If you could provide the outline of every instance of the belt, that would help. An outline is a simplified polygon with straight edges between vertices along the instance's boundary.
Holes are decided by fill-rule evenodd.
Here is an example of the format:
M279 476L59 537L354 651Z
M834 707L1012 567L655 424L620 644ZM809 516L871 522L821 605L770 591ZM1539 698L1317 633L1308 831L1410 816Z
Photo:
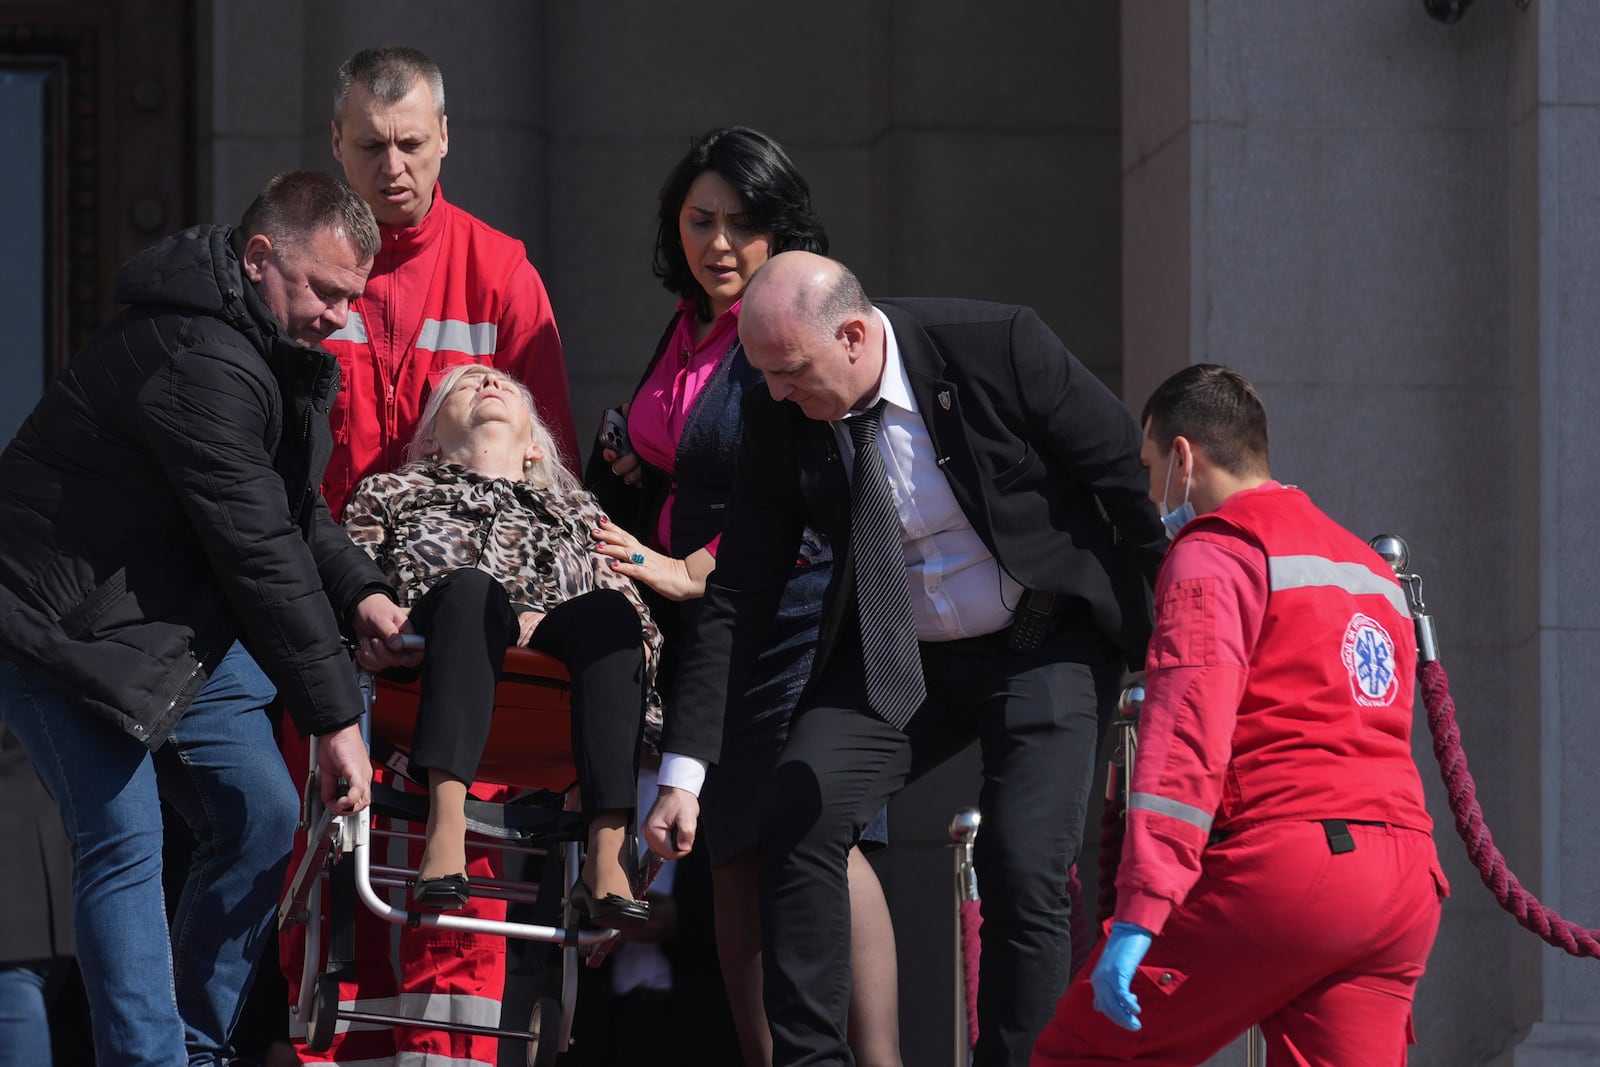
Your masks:
M1337 855L1354 851L1356 847L1354 839L1348 828L1351 825L1386 827L1388 824L1382 821L1327 819L1321 821L1331 853Z
M1349 830L1349 826L1353 825L1387 827L1387 823L1382 821L1335 819L1316 820L1323 828L1331 853L1337 855L1354 851L1356 847L1354 839ZM1216 845L1232 836L1233 831L1223 830L1213 830L1208 837L1208 845Z

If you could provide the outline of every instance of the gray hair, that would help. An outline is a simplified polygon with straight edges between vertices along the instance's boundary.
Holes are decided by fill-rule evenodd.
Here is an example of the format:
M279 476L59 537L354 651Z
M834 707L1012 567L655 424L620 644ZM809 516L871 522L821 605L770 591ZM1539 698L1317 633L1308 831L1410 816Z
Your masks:
M797 294L797 307L803 321L808 319L823 336L831 337L843 322L853 317L872 315L873 306L857 276L841 262L833 261L839 274L832 284L814 296L802 288ZM813 298L815 302L813 306L807 306Z
M395 105L410 92L418 79L424 80L431 92L440 119L445 116L445 94L442 72L435 62L419 50L404 46L383 46L361 50L343 63L337 72L332 114L336 123L342 123L345 106L351 88L358 83L385 105Z
M281 173L273 178L244 212L239 228L246 240L258 234L266 236L281 252L297 251L319 230L331 229L350 242L364 260L376 255L381 243L377 223L369 206L344 182L323 172L298 170Z
M529 410L532 443L543 455L526 468L523 479L541 488L568 491L579 488L580 483L561 461L561 456L552 434L539 417L537 406L530 392L522 382L489 365L472 363L454 367L437 383L429 397L416 432L404 451L410 462L435 462L424 454L423 442L432 436L446 398L465 376L472 375L494 375L508 381Z

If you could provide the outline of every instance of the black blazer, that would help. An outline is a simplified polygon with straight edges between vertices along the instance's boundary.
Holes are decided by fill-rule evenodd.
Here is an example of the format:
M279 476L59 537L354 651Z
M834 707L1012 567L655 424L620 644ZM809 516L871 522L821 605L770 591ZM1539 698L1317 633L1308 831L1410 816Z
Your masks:
M1150 591L1166 542L1139 459L1141 431L1121 401L1073 357L1031 308L952 299L904 299L879 302L895 333L916 402L954 495L979 536L1005 570L1022 585L1077 596L1088 604L1099 627L1139 667L1150 633ZM666 722L663 750L716 762L720 753L722 718L728 694L743 692L743 675L762 643L806 524L827 535L841 557L827 595L813 678L817 678L853 608L853 581L848 563L850 488L831 424L806 418L798 407L757 388L746 395L739 474L698 625L690 638Z

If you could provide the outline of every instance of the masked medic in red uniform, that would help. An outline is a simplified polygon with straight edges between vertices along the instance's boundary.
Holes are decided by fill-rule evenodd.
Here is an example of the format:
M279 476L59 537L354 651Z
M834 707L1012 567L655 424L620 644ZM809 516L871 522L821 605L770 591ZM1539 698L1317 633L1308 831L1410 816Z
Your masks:
M1405 1063L1413 995L1433 943L1448 886L1440 869L1410 744L1416 651L1409 607L1387 564L1315 507L1304 493L1270 478L1265 411L1251 383L1227 367L1195 364L1162 383L1145 406L1142 456L1172 544L1157 580L1156 613L1114 921L1085 974L1072 984L1034 1050L1033 1067L1118 1063L1173 1066L1200 1064L1258 1021L1266 1037L1269 1066L1340 1067Z

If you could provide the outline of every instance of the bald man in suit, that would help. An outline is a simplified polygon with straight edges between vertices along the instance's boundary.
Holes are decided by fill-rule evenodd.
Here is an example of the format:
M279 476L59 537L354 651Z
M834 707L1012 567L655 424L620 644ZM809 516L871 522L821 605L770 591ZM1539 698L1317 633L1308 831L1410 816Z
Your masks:
M844 264L807 252L777 255L754 276L745 297L739 332L749 359L769 386L747 395L739 473L725 534L667 718L661 792L645 827L653 849L673 857L692 845L704 767L719 756L722 712L760 642L807 525L846 549L828 592L815 665L763 807L759 868L767 999L776 1065L848 1064L849 939L845 857L867 819L907 783L977 741L984 769L977 865L985 899L978 1067L1021 1066L1066 983L1069 958L1067 874L1080 842L1099 729L1125 666L1141 664L1149 634L1149 586L1166 543L1139 459L1140 432L1130 414L1028 308L954 299L870 301ZM856 485L878 485L884 555L853 516ZM874 448L869 467L857 466L857 438Z

